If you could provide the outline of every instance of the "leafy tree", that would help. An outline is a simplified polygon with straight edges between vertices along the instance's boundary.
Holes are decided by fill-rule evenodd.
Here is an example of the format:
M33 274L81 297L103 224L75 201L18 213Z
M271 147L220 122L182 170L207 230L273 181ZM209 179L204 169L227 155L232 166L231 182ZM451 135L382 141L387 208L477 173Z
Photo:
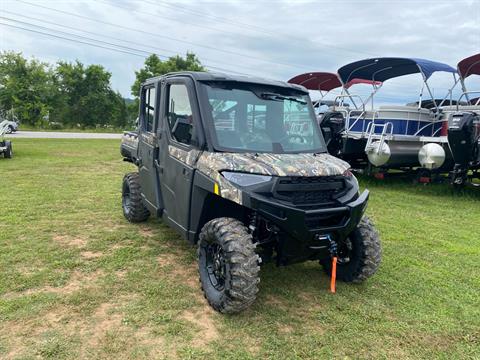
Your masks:
M92 127L109 125L113 125L119 127L125 127L127 120L127 111L125 103L120 94L112 90L110 84L111 74L99 65L90 65L86 67L78 61L74 63L59 62L55 70L55 81L58 87L61 100L61 105L52 112L51 120L59 121L71 126Z
M140 84L150 77L176 71L206 71L194 53L187 53L185 57L177 55L162 62L157 56L153 55L146 59L144 68L136 72L136 80L132 87L132 92L135 98L127 104L120 94L112 90L110 83L111 74L99 65L84 65L78 61L71 63L62 61L53 66L35 59L28 60L23 57L21 53L7 52L0 52L0 109L5 110L14 109L16 116L24 123L42 127L49 124L47 120L69 126L91 127L106 126L125 127L132 124L138 112L138 95Z
M171 57L167 60L164 61L160 60L158 56L154 54L148 57L145 61L144 67L138 71L135 72L137 78L131 88L132 94L137 100L139 94L140 86L143 82L149 78L165 74L170 72L183 71L207 71L201 64L200 61L194 53L187 52L185 59L179 55Z
M55 98L55 85L53 80L51 67L47 64L34 59L28 60L23 57L21 53L9 52L0 52L0 108L4 110L13 110L18 119L23 122L32 125L40 125L51 108Z

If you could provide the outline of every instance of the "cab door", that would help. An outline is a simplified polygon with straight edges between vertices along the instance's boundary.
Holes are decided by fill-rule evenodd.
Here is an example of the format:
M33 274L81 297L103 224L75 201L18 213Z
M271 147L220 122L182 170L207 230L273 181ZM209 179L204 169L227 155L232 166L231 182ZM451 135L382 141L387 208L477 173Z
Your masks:
M158 155L158 141L155 135L158 116L158 94L157 83L142 86L140 101L141 100L139 119L138 151L139 165L140 182L142 190L142 195L145 205L154 213L158 213L159 207L157 184L157 175L155 167L155 160Z
M190 204L195 162L198 154L198 140L197 136L199 116L198 109L195 105L195 93L193 89L193 81L188 78L168 78L163 88L162 107L162 128L160 162L159 168L161 189L164 206L164 218L183 235L187 237L190 212Z

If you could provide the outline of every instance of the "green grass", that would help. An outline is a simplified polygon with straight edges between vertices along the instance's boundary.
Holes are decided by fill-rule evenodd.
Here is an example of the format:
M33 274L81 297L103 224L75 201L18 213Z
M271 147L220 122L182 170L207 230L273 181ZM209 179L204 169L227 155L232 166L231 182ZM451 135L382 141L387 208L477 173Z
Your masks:
M25 124L20 124L19 131L30 131L53 132L75 132L98 133L122 133L126 130L123 128L76 128L78 127L70 128L62 128L58 129L46 128L41 128Z
M15 156L12 160L0 159L0 358L50 358L55 359L98 358L266 359L371 358L478 359L480 354L480 192L470 188L458 194L447 185L418 185L406 180L388 179L383 182L361 178L362 186L372 190L368 212L378 226L383 242L383 263L375 276L362 285L338 284L337 295L328 293L328 279L314 262L279 268L269 265L262 267L259 298L252 308L237 316L223 316L213 312L202 298L197 280L195 250L157 219L138 225L129 224L123 218L120 205L120 186L123 173L135 170L132 165L121 161L116 140L15 139Z

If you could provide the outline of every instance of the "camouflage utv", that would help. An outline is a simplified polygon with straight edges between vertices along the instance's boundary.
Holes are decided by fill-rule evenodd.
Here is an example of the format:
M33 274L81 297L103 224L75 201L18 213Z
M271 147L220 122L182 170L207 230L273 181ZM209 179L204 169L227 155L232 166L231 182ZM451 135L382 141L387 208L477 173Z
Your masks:
M200 281L205 297L213 308L223 313L234 313L243 310L253 303L258 291L260 264L270 260L281 266L311 260L319 261L327 273L347 282L361 282L375 273L380 262L381 252L379 237L372 223L364 214L369 194L367 190L360 194L358 184L347 163L328 154L306 89L297 85L255 78L206 73L184 72L170 74L148 80L141 87L138 133L125 133L121 149L124 158L138 166L138 172L126 174L123 181L123 213L129 222L143 222L151 215L160 218L198 248L198 262Z

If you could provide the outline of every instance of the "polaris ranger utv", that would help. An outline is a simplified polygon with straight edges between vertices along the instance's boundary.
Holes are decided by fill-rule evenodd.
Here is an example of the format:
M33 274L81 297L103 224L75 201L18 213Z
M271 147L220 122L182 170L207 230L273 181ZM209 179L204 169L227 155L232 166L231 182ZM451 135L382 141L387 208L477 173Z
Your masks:
M368 191L359 194L359 186L347 163L328 154L307 90L301 86L255 78L208 73L180 72L149 79L141 86L138 134L125 132L121 147L122 157L138 166L138 172L127 174L123 180L122 202L124 215L129 222L143 222L151 215L162 219L198 248L199 277L205 297L213 308L223 313L237 313L253 303L258 291L260 263L272 260L281 266L316 259L332 277L331 287L334 292L334 278L348 282L361 282L375 273L380 262L381 248L378 234L370 220L364 214L369 195Z

